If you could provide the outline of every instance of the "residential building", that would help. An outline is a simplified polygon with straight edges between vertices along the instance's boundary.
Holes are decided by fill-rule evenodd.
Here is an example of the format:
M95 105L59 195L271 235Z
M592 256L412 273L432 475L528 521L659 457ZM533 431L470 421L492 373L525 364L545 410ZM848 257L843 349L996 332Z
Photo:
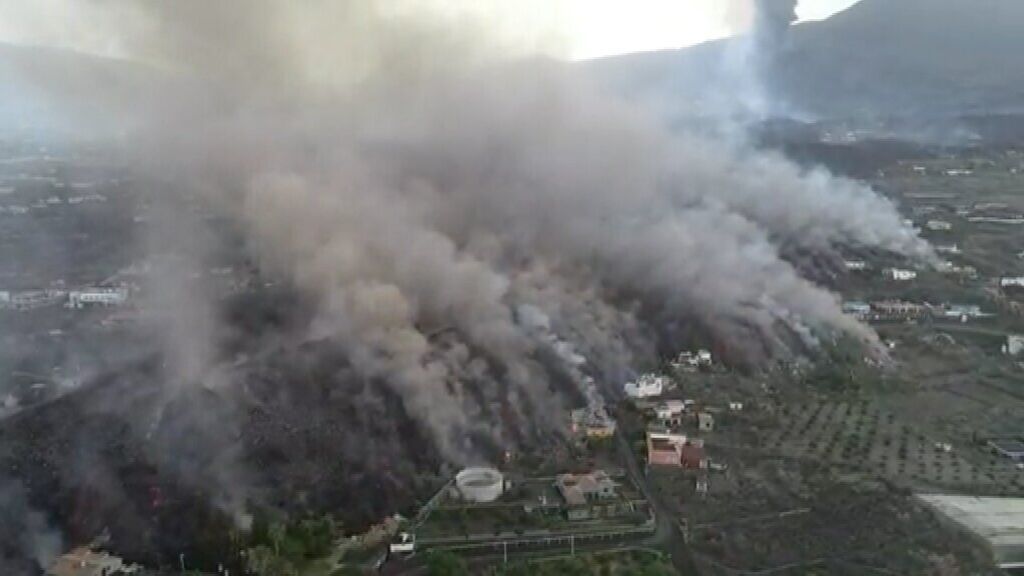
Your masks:
M688 469L708 469L708 461L703 447L688 443L680 447L680 463L683 468Z
M1012 334L1007 336L1007 341L1004 347L1004 353L1015 356L1018 355L1024 351L1024 335L1018 335Z
M555 484L567 505L572 506L584 505L591 501L612 498L616 495L616 484L605 471L600 470L585 474L561 474L557 476Z
M415 550L415 536L407 532L400 532L390 544L389 549L391 554L412 554Z
M566 514L569 520L584 520L617 515L629 511L630 507L629 503L617 498L617 485L605 471L600 470L585 474L561 474L556 478L555 485L566 504Z
M695 352L689 351L682 351L671 364L676 370L686 370L691 371L696 370L702 367L707 367L713 365L713 356L709 350L701 349Z
M664 389L670 383L666 377L648 373L641 376L635 381L624 384L624 393L631 398L644 398L658 396L662 394Z
M681 467L681 449L687 442L687 436L662 430L647 430L648 465L652 465Z
M885 276L895 281L909 281L915 279L917 276L917 272L912 270L893 268L889 268L884 271Z
M926 224L927 228L932 231L948 231L952 229L952 225L950 222L941 220L929 220Z
M17 292L8 292L5 298L0 298L0 307L21 310L28 310L56 304L65 298L66 294L64 291L55 289L47 289L43 290L29 290Z
M686 403L680 400L667 400L658 404L654 409L657 419L664 425L670 427L679 426L686 412Z
M942 310L942 316L946 318L955 319L965 322L971 318L978 318L983 316L980 305L969 305L951 304L945 306Z
M572 427L572 431L577 434L581 434L589 438L604 438L613 436L617 425L615 421L608 413L604 405L576 409L571 412Z
M698 415L698 429L702 431L712 431L714 427L714 418L712 414L708 412L699 412Z
M1024 277L1001 277L1000 280L1000 287L1007 289L1020 289L1024 288Z
M943 261L938 264L937 269L940 273L954 275L969 278L977 278L977 271L975 267L968 265L957 265L950 261Z
M699 495L704 496L708 493L709 487L709 478L705 475L700 475L695 480L695 492Z
M121 305L128 301L128 292L127 288L119 287L91 287L79 290L75 290L68 293L68 307L73 308L80 308L93 305L112 306Z
M849 271L863 271L867 269L867 262L863 260L844 260L844 264L845 268Z
M925 315L927 311L926 307L920 304L902 301L880 301L871 303L871 307L874 313L874 317L880 319L908 319L917 318Z

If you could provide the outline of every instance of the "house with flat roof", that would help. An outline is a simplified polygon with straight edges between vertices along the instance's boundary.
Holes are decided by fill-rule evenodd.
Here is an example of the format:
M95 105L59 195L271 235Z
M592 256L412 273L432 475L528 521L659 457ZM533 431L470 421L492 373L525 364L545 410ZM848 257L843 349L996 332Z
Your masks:
M623 504L617 496L617 485L604 470L596 470L585 474L561 474L556 477L555 485L566 504L566 514L569 520L583 520L602 517L621 513Z

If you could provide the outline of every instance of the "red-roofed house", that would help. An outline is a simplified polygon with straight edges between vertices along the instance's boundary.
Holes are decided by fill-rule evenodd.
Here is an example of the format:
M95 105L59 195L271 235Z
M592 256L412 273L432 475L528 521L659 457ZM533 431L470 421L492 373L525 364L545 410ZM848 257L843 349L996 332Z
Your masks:
M706 469L708 466L708 461L703 447L698 446L691 444L685 444L680 449L680 462L682 467L688 469Z

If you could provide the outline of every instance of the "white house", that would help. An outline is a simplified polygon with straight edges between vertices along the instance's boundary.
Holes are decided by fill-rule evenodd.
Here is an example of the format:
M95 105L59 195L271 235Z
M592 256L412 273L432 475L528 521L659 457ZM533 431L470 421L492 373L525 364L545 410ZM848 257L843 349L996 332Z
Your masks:
M679 400L666 400L656 406L654 410L658 419L664 423L669 423L677 421L685 412L687 407L683 401Z
M415 549L415 536L407 532L401 532L394 541L390 542L390 552L393 554L411 554Z
M629 382L624 385L624 391L626 395L632 398L644 398L658 396L662 394L665 387L668 383L668 379L662 376L648 373L641 376L634 382Z
M885 271L886 276L890 277L893 281L907 281L915 279L917 275L916 271L896 268L890 268Z
M941 312L944 317L954 319L958 319L965 323L968 318L978 318L983 316L980 305L971 305L951 304L944 307Z
M675 360L670 364L676 369L695 369L704 366L709 366L713 364L713 356L709 350L701 349L696 352L686 351L680 352Z
M867 263L863 260L844 260L844 264L846 269L852 271L862 271L867 269Z
M1024 277L1001 277L1000 280L1000 286L1006 288L1006 287L1019 288L1024 288Z
M124 304L128 298L128 292L127 288L119 287L115 288L97 287L93 287L69 292L67 306L71 308L82 308L86 306L95 305L114 306Z
M1007 342L1004 346L1004 353L1015 356L1024 352L1024 335L1019 335L1011 334L1007 336Z
M941 220L929 220L926 224L927 228L932 231L948 231L952 229L952 225L950 222Z

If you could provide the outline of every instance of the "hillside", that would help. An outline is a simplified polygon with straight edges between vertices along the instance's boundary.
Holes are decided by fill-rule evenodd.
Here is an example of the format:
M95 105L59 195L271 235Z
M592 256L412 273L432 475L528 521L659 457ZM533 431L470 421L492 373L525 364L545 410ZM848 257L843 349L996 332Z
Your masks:
M782 103L786 111L794 115L824 116L955 115L959 114L1024 111L1024 62L1018 56L1024 52L1024 3L1017 0L865 0L825 21L795 25L775 59L763 58L757 80L742 66L745 56L741 40L721 40L685 49L627 55L585 63L599 81L633 97L697 107L703 112L719 103L728 103L752 85L764 87L768 100Z

